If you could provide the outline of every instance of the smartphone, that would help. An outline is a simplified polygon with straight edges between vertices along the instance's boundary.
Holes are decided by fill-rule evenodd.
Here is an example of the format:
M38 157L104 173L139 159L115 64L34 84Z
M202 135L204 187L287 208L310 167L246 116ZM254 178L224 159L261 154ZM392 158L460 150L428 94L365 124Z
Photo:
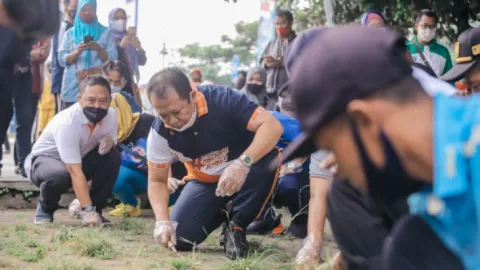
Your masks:
M128 27L127 32L128 35L134 37L136 37L137 33L137 28L134 26L130 26L132 27Z
M93 41L94 37L93 39L93 36L88 36L90 35L84 37L84 42L85 44L89 42Z

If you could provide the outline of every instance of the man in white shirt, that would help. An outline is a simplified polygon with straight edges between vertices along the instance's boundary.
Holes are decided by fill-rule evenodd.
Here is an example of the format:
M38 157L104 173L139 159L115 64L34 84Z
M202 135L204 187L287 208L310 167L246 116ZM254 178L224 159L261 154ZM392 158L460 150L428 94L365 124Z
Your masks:
M87 78L81 83L79 88L78 103L56 115L48 124L33 148L25 163L25 169L30 180L40 188L40 195L34 224L53 223L53 215L58 206L61 195L73 187L75 194L81 205L82 209L79 215L84 225L96 225L109 222L100 215L111 193L120 165L120 154L116 148L117 118L115 111L109 107L111 100L111 89L108 81L102 77L94 75ZM90 191L87 183L88 179L92 182Z

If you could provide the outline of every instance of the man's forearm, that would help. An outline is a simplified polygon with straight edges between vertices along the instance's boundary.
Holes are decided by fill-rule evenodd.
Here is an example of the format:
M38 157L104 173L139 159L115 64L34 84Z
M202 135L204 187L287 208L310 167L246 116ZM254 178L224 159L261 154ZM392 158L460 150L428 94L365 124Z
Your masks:
M258 161L275 148L276 145L279 140L282 133L282 126L276 123L274 124L264 124L259 127L251 144L246 150L244 154L248 156L252 159L254 163Z
M148 194L149 200L155 215L156 221L169 220L168 207L168 203L169 193L167 183L167 181L163 182L157 182L159 181L151 182L149 180L148 189Z
M89 204L92 205L91 196L90 198L89 190L86 177L83 173L71 173L72 183L72 184L76 198L80 201L81 206L84 207Z
M312 178L310 185L310 191L311 195L309 203L308 224L308 235L313 235L317 239L323 239L323 234L325 225L327 209L327 193L330 181L328 179L318 178Z

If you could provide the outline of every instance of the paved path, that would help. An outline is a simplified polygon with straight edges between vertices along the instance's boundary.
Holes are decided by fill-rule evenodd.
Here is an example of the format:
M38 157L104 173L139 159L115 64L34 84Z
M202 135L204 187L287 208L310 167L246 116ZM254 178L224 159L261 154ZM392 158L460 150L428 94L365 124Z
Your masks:
M15 143L11 142L11 148L12 152L9 154L3 154L3 161L2 159L3 168L1 169L0 182L0 188L14 188L20 190L36 190L36 187L26 178L24 178L20 175L15 174L15 169L13 157L13 147Z

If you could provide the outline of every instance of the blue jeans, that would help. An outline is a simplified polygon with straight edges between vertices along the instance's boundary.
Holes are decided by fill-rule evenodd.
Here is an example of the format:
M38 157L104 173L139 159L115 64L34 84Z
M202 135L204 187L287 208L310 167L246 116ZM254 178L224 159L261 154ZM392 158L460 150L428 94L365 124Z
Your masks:
M138 202L136 196L147 192L148 184L147 174L137 170L124 166L120 166L119 173L113 188L113 193L122 203L133 206L137 206ZM170 195L169 206L173 205L178 197L180 192L180 188L176 193Z

